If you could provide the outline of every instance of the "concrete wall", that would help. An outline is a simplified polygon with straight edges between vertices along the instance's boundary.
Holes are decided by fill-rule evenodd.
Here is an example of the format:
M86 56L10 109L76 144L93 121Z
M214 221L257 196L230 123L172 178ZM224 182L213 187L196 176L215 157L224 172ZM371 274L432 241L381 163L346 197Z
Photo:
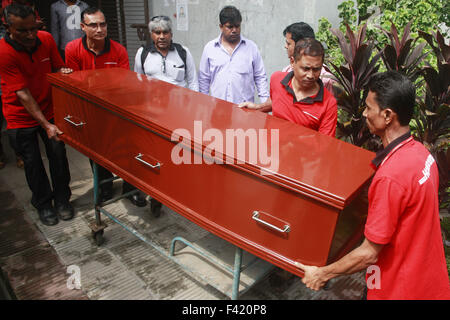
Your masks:
M319 18L326 16L334 26L338 26L339 22L337 7L343 0L184 0L188 4L188 31L177 31L176 7L181 0L150 0L150 17L157 15L166 15L172 18L173 26L174 40L188 47L193 55L195 62L198 68L204 45L209 41L219 35L219 13L222 7L230 4L236 6L241 12L243 19L241 31L244 36L256 42L263 57L268 77L275 71L281 69L289 63L284 47L284 38L282 34L285 27L294 22L304 21L309 24L317 31Z

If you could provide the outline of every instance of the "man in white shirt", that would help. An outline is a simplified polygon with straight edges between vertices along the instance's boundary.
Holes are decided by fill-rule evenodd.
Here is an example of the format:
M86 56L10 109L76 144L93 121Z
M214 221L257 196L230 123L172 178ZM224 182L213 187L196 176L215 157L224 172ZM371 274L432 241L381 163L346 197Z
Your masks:
M198 81L195 63L189 49L172 41L172 24L170 18L166 16L154 16L151 20L148 26L152 41L148 46L139 48L135 58L134 71L151 77L196 91L198 91Z

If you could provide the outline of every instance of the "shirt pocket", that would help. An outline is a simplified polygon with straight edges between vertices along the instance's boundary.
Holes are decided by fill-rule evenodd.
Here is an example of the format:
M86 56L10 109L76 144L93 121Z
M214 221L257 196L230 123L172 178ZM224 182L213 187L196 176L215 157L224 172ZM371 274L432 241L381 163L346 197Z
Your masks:
M183 81L185 78L185 65L183 64L181 65L173 65L173 68L172 66L170 74L173 79L177 81Z

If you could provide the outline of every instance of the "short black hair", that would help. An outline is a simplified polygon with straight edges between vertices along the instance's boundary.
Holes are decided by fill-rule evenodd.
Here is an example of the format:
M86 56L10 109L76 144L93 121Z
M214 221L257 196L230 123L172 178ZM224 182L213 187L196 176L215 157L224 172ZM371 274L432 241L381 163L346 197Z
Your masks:
M3 14L4 14L5 20L8 25L12 25L11 24L10 16L13 15L21 18L24 19L31 15L32 15L36 18L35 12L33 10L30 6L24 5L14 2L13 3L5 7Z
M295 46L293 56L295 61L297 61L304 55L312 56L316 57L317 56L321 56L322 58L322 63L324 60L324 49L321 43L317 40L313 38L306 38L298 41Z
M375 93L375 99L379 106L383 110L390 107L397 115L399 122L402 126L408 125L412 118L414 109L416 94L415 86L409 78L400 72L394 71L386 71L388 72L377 73L371 76L367 87L369 91Z
M232 6L225 6L220 12L219 16L220 24L223 25L229 22L229 23L234 24L232 25L239 23L239 25L242 21L242 17L239 10L236 7Z
M283 32L283 36L284 34L285 38L287 33L290 33L293 40L295 42L305 38L315 38L315 34L314 31L311 26L304 22L297 22L287 26Z
M87 8L81 13L81 20L84 24L85 20L85 15L90 15L94 14L98 12L102 12L100 13L104 14L103 11L96 7L92 6Z

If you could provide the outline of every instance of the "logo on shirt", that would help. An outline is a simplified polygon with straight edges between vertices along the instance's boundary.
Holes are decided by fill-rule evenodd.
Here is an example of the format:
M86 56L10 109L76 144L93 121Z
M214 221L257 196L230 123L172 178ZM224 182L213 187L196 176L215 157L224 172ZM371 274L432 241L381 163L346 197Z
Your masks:
M177 165L182 164L200 164L204 163L209 164L244 164L247 162L261 166L261 175L270 175L276 173L279 167L279 129L248 129L245 131L242 129L226 129L225 133L219 129L209 128L203 132L202 121L194 121L194 129L193 140L190 130L180 128L173 131L171 141L179 143L172 149L171 156L172 162ZM198 150L192 151L192 141L207 146L202 150Z
M430 176L430 172L431 166L435 161L432 155L430 154L427 159L425 163L425 167L422 171L422 172L424 176L419 180L419 184L421 185L425 183L428 179Z
M80 8L76 5L71 5L73 6L68 6L66 10L66 13L70 15L67 19L66 22L67 29L72 30L76 29L80 29L81 17L81 13Z

